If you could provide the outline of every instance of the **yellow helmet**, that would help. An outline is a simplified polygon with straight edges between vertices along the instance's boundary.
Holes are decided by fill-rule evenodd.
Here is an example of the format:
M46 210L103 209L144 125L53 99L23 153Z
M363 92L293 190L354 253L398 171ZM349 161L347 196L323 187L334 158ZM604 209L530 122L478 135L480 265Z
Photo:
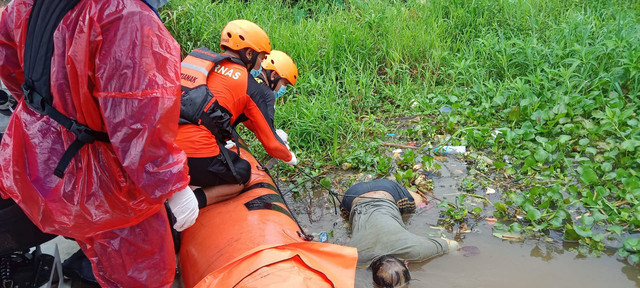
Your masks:
M293 60L285 53L281 51L277 50L272 50L270 54L266 57L262 63L262 68L266 70L272 70L277 72L280 77L288 80L292 84L290 85L295 85L298 77L298 70Z
M229 48L233 50L240 50L244 48L250 48L257 52L263 52L270 53L271 51L270 41L266 32L256 24L250 21L242 19L229 21L222 31L220 47L222 49Z

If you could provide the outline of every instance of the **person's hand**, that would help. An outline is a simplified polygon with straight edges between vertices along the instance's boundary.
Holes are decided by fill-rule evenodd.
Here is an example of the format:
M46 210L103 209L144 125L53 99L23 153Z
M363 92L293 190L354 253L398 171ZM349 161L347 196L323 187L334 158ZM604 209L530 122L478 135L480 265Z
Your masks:
M198 215L199 211L198 204L197 200L193 192L188 185L185 189L175 192L168 200L169 207L176 218L176 222L173 227L175 229L180 232L186 229L194 224Z
M286 162L284 162L292 166L296 166L298 163L298 161L294 153L292 151L291 153L292 157L290 161Z
M451 251L456 251L460 249L460 245L457 241L448 239L444 239L447 243L450 252Z

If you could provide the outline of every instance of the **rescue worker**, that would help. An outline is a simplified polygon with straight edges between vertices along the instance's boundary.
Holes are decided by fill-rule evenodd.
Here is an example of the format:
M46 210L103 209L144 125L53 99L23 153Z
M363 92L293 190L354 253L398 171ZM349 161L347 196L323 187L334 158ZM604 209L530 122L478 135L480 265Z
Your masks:
M223 111L229 118L228 123L224 124L230 126L243 113L250 119L264 118L258 106L247 94L247 81L251 70L258 70L265 56L271 52L270 41L266 32L256 24L247 20L240 19L231 21L225 26L221 34L221 54L232 57L216 64L207 75L206 83L215 101L212 106L219 105L219 110ZM200 187L194 190L200 209L210 204L226 200L237 195L244 189L244 184L250 179L251 167L247 161L239 157L236 150L230 150L224 147L225 142L219 143L212 131L203 125L189 124L184 124L179 127L176 143L186 152L188 157L189 173L191 177L191 185ZM202 66L204 57L213 57L219 55L204 48L200 48L191 53L183 60L181 75L183 87L201 81L195 76L201 70L210 71ZM293 164L297 161L292 154L288 157L284 156L285 160ZM193 57L198 55L202 57Z
M165 204L166 200L177 220L173 227L180 231L193 224L198 214L197 202L190 188L185 155L174 142L178 127L180 86L179 81L180 47L163 25L154 8L141 0L81 0L61 15L61 20L49 36L32 34L31 23L37 26L69 1L14 0L5 8L0 18L0 78L18 102L1 143L0 151L0 197L13 199L43 232L74 238L91 261L94 274L102 287L170 287L174 280L176 261ZM49 80L39 87L50 87L51 104L42 103L50 114L39 112L33 106L41 90L32 90L30 74L25 64L34 49L51 46L52 57L32 64L39 68L50 65L51 69L42 69ZM40 41L40 35L52 40L36 45L25 45L30 40ZM75 150L75 154L58 170L66 152ZM54 114L69 120L73 125L61 124ZM105 135L94 142L83 137ZM79 150L72 147L81 141Z
M294 86L298 77L298 70L293 60L284 52L277 50L272 50L262 63L261 69L258 70L258 77L250 77L248 81L248 89L247 93L260 110L260 114L253 114L251 119L244 113L237 117L233 125L233 128L242 123L254 133L269 155L287 162L287 159L296 157L290 150L288 140L288 135L282 130L274 128L275 104L275 99L281 97L284 93L289 85Z

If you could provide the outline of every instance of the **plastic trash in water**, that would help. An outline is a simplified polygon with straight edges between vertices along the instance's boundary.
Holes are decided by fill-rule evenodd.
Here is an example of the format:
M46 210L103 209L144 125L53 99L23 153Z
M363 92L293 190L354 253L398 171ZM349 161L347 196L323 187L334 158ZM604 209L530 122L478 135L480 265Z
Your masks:
M440 146L442 147L437 147L433 150L436 152L438 152L442 154L461 154L466 153L466 146Z
M327 242L328 240L328 234L325 232L321 232L318 237L318 241L321 242Z

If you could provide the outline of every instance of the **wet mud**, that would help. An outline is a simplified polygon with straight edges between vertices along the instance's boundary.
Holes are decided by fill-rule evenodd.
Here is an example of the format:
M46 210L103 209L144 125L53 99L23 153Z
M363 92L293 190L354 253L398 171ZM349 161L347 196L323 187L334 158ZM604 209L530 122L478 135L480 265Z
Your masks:
M493 235L492 222L484 219L491 217L491 210L484 206L480 198L466 197L465 205L471 209L475 205L484 209L481 218L469 220L465 225L450 227L439 227L440 211L444 209L436 206L441 200L454 203L460 194L461 181L467 173L466 163L454 156L436 159L441 168L438 172L427 175L433 182L433 192L429 194L427 205L418 209L415 214L405 218L408 229L415 234L433 237L442 236L458 240L463 249L420 263L409 264L412 277L410 287L536 287L640 287L640 269L627 263L624 259L618 257L613 249L602 252L599 256L579 254L577 244L563 242L560 235L550 235L536 239L527 238L522 241L504 240ZM327 191L309 178L306 184L309 192L296 194L286 188L289 182L279 178L279 184L299 222L308 234L314 235L317 241L319 233L326 232L330 243L345 244L349 239L349 225L340 215L339 208L336 213ZM372 175L352 173L348 171L338 170L321 176L332 179L332 191L341 193L354 183L373 179ZM371 272L366 269L357 269L355 287L372 287ZM489 195L476 192L492 201L500 198L500 192Z

